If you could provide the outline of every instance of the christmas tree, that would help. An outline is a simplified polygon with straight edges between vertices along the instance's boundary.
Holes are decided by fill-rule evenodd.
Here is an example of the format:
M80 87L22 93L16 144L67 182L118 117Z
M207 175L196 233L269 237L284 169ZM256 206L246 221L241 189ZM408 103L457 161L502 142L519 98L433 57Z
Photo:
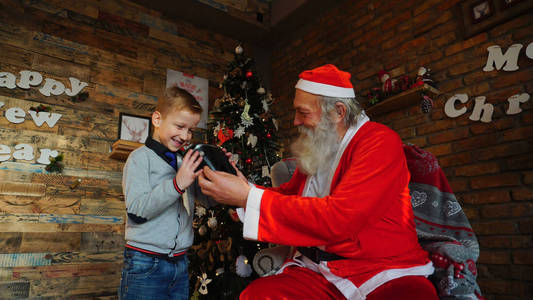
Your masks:
M270 94L266 92L256 71L253 59L244 55L242 45L235 48L235 58L228 65L226 73L220 85L224 92L223 96L217 99L210 114L209 133L210 143L216 144L233 153L232 160L236 161L239 168L249 181L264 186L270 186L270 167L281 158L277 135L277 122L270 109L272 98ZM205 207L197 205L194 218L195 244L191 247L190 256L191 295L193 299L237 299L240 293L257 275L251 266L254 255L259 250L268 246L264 243L247 241L242 238L242 224L239 220L234 208L226 206Z

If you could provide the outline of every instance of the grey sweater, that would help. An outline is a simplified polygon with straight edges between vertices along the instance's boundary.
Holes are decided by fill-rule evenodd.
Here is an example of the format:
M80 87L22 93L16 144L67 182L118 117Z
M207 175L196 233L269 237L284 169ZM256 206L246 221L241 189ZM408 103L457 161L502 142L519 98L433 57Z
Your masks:
M193 243L193 234L192 223L194 211L189 216L183 204L182 197L173 186L173 179L176 175L176 170L153 150L145 145L133 151L129 156L124 168L123 177L123 187L128 215L125 232L125 237L127 244L142 249L170 255L187 250ZM189 207L194 208L194 201L199 189L194 185L187 189ZM182 159L178 154L178 169Z

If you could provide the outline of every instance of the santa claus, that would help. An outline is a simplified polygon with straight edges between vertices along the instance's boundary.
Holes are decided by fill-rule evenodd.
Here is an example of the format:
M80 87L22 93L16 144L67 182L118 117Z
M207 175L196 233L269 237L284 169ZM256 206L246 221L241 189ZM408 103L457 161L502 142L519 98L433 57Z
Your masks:
M245 208L243 234L245 238L298 247L294 255L277 274L255 280L240 294L242 299L438 299L435 289L426 277L434 270L428 254L418 245L408 187L409 175L400 137L387 127L369 120L357 103L349 73L341 71L331 64L300 73L293 103L295 112L294 125L298 127L300 134L292 146L292 152L297 158L298 166L291 180L277 188L265 188L249 184L241 173L237 176L204 168L199 180L203 193L222 203Z

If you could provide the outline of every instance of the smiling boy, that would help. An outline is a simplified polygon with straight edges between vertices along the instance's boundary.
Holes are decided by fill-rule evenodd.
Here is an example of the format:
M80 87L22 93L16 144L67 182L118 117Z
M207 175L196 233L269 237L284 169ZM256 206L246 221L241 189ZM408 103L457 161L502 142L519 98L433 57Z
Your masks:
M165 96L158 99L156 110L152 115L153 135L147 139L145 144L131 153L124 167L123 180L123 189L128 217L125 230L126 248L124 252L124 264L119 294L119 299L189 299L188 263L186 251L193 243L192 216L189 210L194 204L194 192L184 194L202 171L195 171L203 159L198 153L190 150L183 157L177 152L192 139L192 131L199 122L202 109L198 102L186 91L177 87L172 87L166 90Z

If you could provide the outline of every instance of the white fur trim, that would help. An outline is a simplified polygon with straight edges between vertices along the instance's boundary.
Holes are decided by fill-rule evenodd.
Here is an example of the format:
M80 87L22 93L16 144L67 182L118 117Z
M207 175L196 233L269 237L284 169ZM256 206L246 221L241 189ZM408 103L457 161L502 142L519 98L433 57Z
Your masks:
M345 88L332 85L324 84L310 81L303 79L299 79L295 87L295 88L314 94L331 97L350 98L355 98L355 93L353 88Z
M258 240L258 231L260 215L261 200L264 190L255 187L251 187L247 199L246 210L243 227L243 237L249 239Z
M417 266L409 268L399 269L391 269L383 271L375 275L364 283L359 287L360 290L365 296L371 293L375 289L389 281L400 278L406 276L428 276L434 273L434 268L432 262L429 262L425 265Z

